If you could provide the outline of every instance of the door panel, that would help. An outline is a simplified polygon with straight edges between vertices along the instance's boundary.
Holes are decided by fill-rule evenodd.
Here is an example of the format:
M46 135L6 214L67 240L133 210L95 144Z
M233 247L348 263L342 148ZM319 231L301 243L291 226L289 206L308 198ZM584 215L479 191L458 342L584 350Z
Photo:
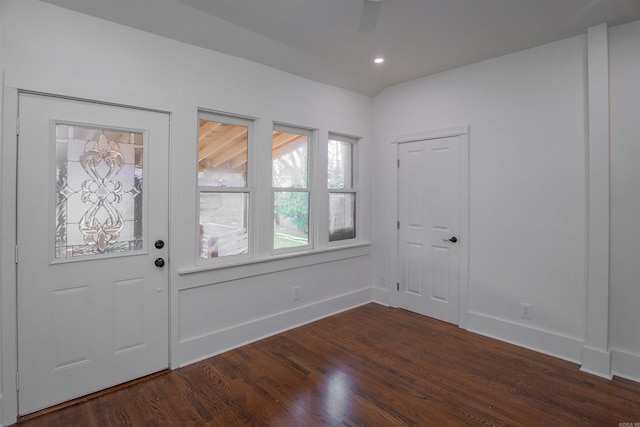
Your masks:
M459 252L457 243L448 240L459 231L459 174L458 137L431 140L399 144L398 151L400 163L398 179L398 214L400 223L398 240L399 306L425 315L456 324L459 318Z
M155 258L167 256L167 247L156 249L151 242L166 238L168 231L168 199L167 188L169 120L166 114L31 94L21 94L19 99L20 131L18 147L18 329L19 413L23 415L167 368L168 364L168 269L154 266Z
M407 242L407 246L408 264L407 268L408 272L406 284L407 284L407 291L420 296L423 294L423 282L422 278L423 270L422 261L424 257L423 254L423 245L409 242Z

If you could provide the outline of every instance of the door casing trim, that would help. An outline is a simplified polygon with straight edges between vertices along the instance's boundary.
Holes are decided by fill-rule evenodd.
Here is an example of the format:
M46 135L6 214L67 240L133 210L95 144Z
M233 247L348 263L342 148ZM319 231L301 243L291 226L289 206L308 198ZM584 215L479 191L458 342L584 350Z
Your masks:
M420 141L460 136L469 134L469 125L461 126L437 129L421 131L397 135L391 138L390 143L394 144Z
M3 237L0 243L0 358L1 364L0 425L16 423L18 415L18 379L17 268L16 258L17 236L17 169L19 114L19 100L21 94L29 94L117 107L166 114L169 127L169 168L167 172L170 180L171 170L171 153L174 128L172 122L173 112L168 109L158 109L123 103L96 100L90 97L75 96L39 90L30 90L6 84L14 74L2 69L0 73L0 112L3 122L0 149L0 168L2 175L0 182L0 233ZM177 350L174 333L177 329L177 291L171 285L171 270L168 274L169 304L168 347L169 369L174 369L177 362L176 354ZM171 236L171 192L169 187L167 234Z
M459 184L460 227L459 254L460 258L459 283L459 328L468 329L469 295L469 249L470 245L469 220L469 133L470 129L468 125L464 126L428 130L411 133L396 135L389 142L395 144L422 141L426 141L450 137L458 137L459 151ZM398 283L398 255L399 233L396 229L396 237L392 250L394 262L393 283ZM398 291L391 293L391 306L398 307ZM399 205L396 192L396 222L399 217ZM396 167L396 190L399 172ZM396 150L396 161L399 161L399 150Z

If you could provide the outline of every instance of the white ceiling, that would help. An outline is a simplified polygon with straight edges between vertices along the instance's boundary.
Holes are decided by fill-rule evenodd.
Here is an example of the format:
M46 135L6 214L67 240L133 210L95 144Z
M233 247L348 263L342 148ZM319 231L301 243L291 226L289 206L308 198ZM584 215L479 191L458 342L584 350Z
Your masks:
M383 0L376 29L365 32L357 32L364 0L42 0L60 6L198 46L234 55L304 77L373 96L390 85L584 33L588 27L605 22L612 26L640 19L640 0ZM375 66L372 61L377 55L384 56L386 63Z

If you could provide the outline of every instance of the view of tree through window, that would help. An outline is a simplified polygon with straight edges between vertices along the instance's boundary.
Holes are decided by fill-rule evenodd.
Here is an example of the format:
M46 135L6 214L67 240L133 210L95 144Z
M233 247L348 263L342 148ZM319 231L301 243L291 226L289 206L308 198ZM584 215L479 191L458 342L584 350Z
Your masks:
M272 254L279 256L291 252L353 243L356 238L357 207L359 200L356 176L358 139L352 137L329 133L328 138L321 146L316 146L315 130L275 123L268 130L260 126L254 135L255 120L228 114L200 111L198 125L197 174L199 234L198 249L199 259L210 259L213 264L222 258L234 263L244 259L268 257ZM326 174L316 174L312 165L326 164ZM268 137L271 132L271 159L264 140Z
M327 151L328 165L327 173L328 179L327 184L329 191L329 242L356 238L356 194L353 181L354 173L354 160L355 140L352 138L330 135Z
M274 249L279 249L309 245L309 209L310 197L308 189L308 159L309 135L281 131L276 127L272 135L272 178L274 213Z

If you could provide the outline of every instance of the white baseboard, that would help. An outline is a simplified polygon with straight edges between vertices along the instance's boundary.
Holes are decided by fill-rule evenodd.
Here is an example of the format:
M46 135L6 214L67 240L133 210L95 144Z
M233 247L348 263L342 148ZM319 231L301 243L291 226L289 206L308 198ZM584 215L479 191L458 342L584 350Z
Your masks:
M611 370L613 375L634 381L640 382L640 355L634 354L619 350L613 349L611 351Z
M582 359L582 365L580 369L581 371L607 379L612 379L611 370L611 353L608 351L599 350L585 345L583 348Z
M180 342L179 355L180 355L179 366L182 367L233 349L311 322L372 302L372 288L368 287L360 290L303 306L257 319L225 329L212 332L205 335L188 339Z
M474 312L468 312L468 330L472 332L542 353L578 364L581 363L584 341L543 330L520 324L488 316Z
M387 306L391 306L391 291L388 289L373 287L373 301L381 305Z

